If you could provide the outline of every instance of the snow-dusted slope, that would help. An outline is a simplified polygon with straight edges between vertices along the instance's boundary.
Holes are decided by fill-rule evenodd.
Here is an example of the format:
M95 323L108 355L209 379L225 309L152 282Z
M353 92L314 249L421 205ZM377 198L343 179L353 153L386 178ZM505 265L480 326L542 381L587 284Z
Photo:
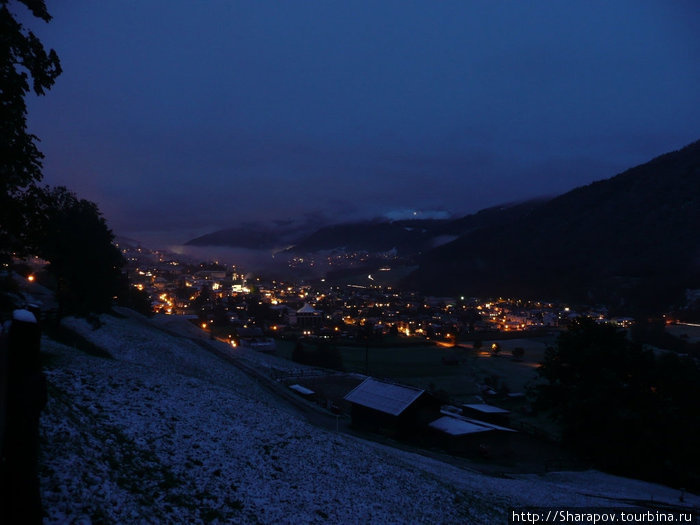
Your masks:
M300 420L263 388L234 367L209 354L190 341L165 334L137 320L103 317L105 325L96 331L82 321L71 320L72 327L116 357L112 360L89 356L46 339L42 349L50 355L48 370L50 401L42 417L42 493L49 523L117 522L122 523L443 523L505 523L507 507L525 505L611 505L610 501L596 496L678 502L678 493L671 489L596 473L557 473L545 477L525 476L521 479L491 478L410 453L318 429Z

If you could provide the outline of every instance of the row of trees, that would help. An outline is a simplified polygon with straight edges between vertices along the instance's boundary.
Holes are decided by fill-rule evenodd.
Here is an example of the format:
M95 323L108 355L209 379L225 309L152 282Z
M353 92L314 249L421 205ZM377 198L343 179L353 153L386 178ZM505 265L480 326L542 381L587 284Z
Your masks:
M128 283L122 277L123 258L119 250L113 243L114 237L94 203L78 197L63 187L47 189L42 193L37 220L40 227L33 233L38 242L33 253L49 262L48 270L53 282L61 311L79 313L109 310L114 298L124 293L128 287Z
M700 370L695 360L672 352L653 352L628 339L625 332L610 324L598 324L589 319L580 318L573 323L569 330L561 335L556 346L547 350L540 372L544 381L537 389L538 406L551 412L561 425L564 443L597 466L617 472L656 480L689 488L700 489L700 450L697 445L700 416Z
M36 36L21 25L10 11L7 0L0 2L0 123L0 240L0 246L5 254L9 250L21 251L28 240L25 235L29 231L28 222L33 214L33 197L42 178L42 155L37 146L37 137L28 132L26 124L27 112L25 97L32 91L37 95L43 95L54 83L61 71L60 61L54 50L47 51ZM20 0L35 16L47 22L51 19L43 1Z
M55 287L60 308L63 312L80 313L106 310L117 293L127 296L128 289L121 276L122 256L113 243L114 238L95 204L77 196L63 187L53 188L41 186L43 155L37 147L38 138L27 131L27 109L25 99L31 93L42 95L50 89L61 72L60 62L55 50L46 50L38 38L21 24L10 9L9 0L0 0L0 142L0 264L9 269L13 258L35 255L49 262L48 271L51 283ZM17 0L11 8L21 9L23 5L34 16L46 22L52 20L43 0ZM7 277L1 284L6 289L11 286L11 280Z

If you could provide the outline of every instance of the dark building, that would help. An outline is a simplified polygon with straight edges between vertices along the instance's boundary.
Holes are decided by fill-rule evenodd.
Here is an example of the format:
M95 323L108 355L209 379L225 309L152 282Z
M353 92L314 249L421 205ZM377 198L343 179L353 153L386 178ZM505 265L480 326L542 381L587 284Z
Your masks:
M502 426L446 412L443 412L441 416L433 421L428 425L437 444L448 451L469 456L494 457L500 457L511 453L511 440L516 431Z
M290 316L290 325L295 325L299 328L304 329L315 329L320 327L323 319L320 311L316 310L306 302L303 307L297 310L294 315Z
M483 421L493 423L499 425L507 425L509 422L510 411L491 405L480 403L476 403L472 404L462 404L462 415Z
M368 378L345 396L345 400L351 403L352 425L381 433L400 436L412 436L423 432L427 427L428 423L439 416L441 402L436 398L422 389L383 381L372 378Z

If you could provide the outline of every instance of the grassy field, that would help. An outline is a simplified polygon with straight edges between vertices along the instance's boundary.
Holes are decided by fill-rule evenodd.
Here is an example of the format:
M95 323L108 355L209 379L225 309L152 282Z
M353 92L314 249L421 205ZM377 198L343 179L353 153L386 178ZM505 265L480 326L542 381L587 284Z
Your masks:
M366 373L374 377L389 378L401 383L413 385L420 388L432 388L448 392L452 398L458 401L468 401L472 396L481 394L480 386L487 378L495 376L499 384L505 386L509 392L522 392L537 377L536 368L543 357L546 346L554 343L552 338L500 340L501 350L496 357L490 351L491 341L484 341L482 349L478 351L465 344L452 348L433 345L382 347L371 346L367 349L363 346L339 346L346 371ZM277 355L290 359L296 342L277 341ZM520 346L525 352L522 361L513 361L511 351ZM458 365L444 364L443 358L457 358Z

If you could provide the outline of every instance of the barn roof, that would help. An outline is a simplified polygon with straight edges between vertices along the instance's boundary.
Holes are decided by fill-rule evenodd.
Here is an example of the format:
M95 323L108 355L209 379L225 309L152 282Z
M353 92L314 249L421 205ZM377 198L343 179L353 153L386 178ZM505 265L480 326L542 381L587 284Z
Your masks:
M495 430L509 432L517 432L516 430L509 428L497 425L493 423L470 418L462 415L454 414L442 408L441 414L449 418L460 422L483 427L487 430ZM433 424L440 420L437 420L432 422L429 426L436 428ZM460 427L455 422L454 428ZM454 434L459 436L462 432Z
M471 421L468 421L448 416L442 416L429 424L430 427L448 434L457 436L462 435L473 434L483 432L492 431L495 429L490 426Z
M380 411L397 417L426 391L417 388L385 382L372 378L368 378L345 396L345 400L362 406Z
M509 414L509 411L492 405L484 404L463 404L462 406L476 411L484 413L497 414Z

